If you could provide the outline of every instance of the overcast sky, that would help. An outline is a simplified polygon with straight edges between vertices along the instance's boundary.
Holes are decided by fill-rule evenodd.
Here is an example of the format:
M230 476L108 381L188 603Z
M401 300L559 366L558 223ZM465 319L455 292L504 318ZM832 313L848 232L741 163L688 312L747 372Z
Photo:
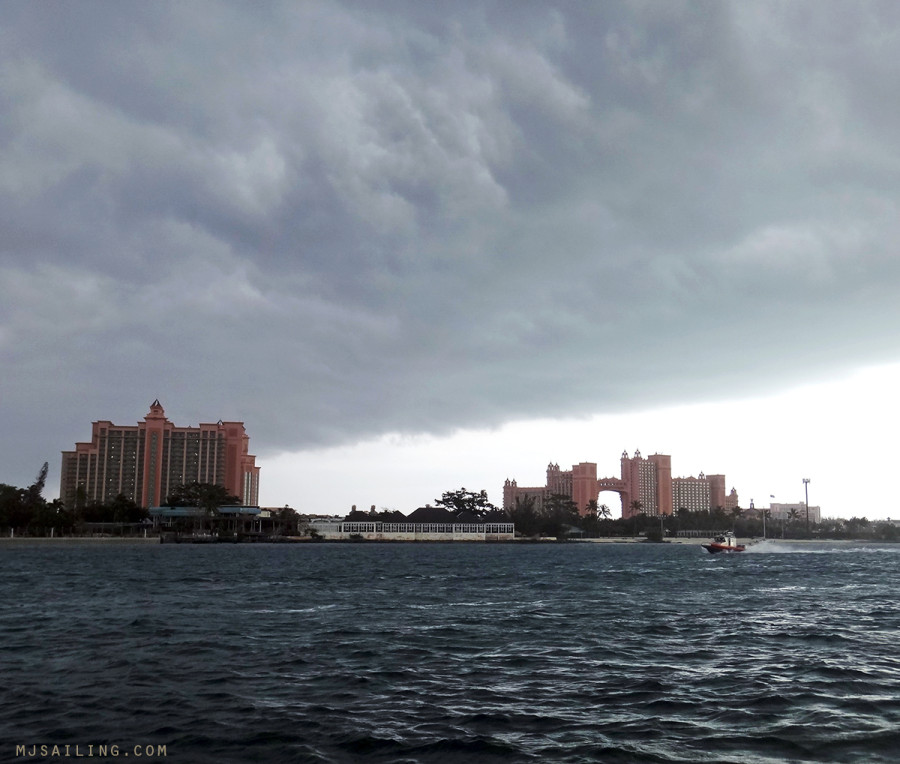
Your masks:
M900 354L900 97L900 5L894 2L381 2L49 2L0 4L0 482L26 486L49 460L48 496L58 490L60 452L89 437L91 420L136 424L157 396L179 426L228 418L245 421L261 469L261 502L336 513L354 503L410 510L454 487L485 488L497 503L505 477L539 485L547 462L598 461L601 474L617 474L621 450L672 453L674 475L725 472L743 499L797 501L809 476L812 501L827 515L889 516L883 479L855 474L827 488L859 453L877 454L893 470Z

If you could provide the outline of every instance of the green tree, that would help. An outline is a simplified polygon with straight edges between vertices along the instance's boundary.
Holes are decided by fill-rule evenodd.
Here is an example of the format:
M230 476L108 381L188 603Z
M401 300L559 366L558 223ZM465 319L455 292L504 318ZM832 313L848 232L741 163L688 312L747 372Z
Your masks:
M239 497L229 494L225 487L217 484L194 482L177 486L172 494L167 497L166 506L198 507L203 510L200 522L201 529L205 528L205 518L217 518L220 514L218 510L219 506L234 505L240 505Z
M514 505L510 510L511 519L515 525L516 531L522 535L527 536L533 536L539 534L539 523L538 514L536 508L536 497L532 495L520 495L515 497L515 501Z
M725 508L721 506L716 506L710 513L709 517L712 528L718 530L725 530L728 526L728 522Z
M21 520L30 531L39 535L44 535L52 526L46 510L46 502L42 495L48 471L48 463L44 462L34 482L20 494L22 515Z
M32 506L37 507L43 500L42 493L45 486L46 479L48 472L48 462L44 462L34 483L28 487L26 494L26 501Z
M62 500L57 498L53 500L47 505L50 515L53 519L53 527L61 534L69 535L74 533L77 521L75 512L66 508Z
M541 532L546 535L561 538L566 536L566 526L580 527L580 517L576 503L567 494L551 494L545 501L539 525Z
M597 538L600 534L600 522L596 514L588 514L580 519L580 525L586 537L591 538Z
M468 512L479 517L497 509L488 499L487 493L484 489L479 492L467 491L464 487L456 491L444 492L440 499L435 500L435 504L445 508L457 515L463 512Z
M199 507L211 512L216 510L219 506L240 505L239 497L229 494L225 487L217 484L194 482L177 486L171 494L166 498L166 506L186 506Z
M135 502L124 495L120 493L109 504L110 513L112 518L112 522L121 523L136 523L147 517L149 513L145 510L137 506Z
M71 532L73 524L72 514L67 512L59 498L48 502L42 496L48 471L48 463L44 462L34 482L26 488L20 488L0 483L0 527L19 533L23 532L35 535L47 535L52 532L67 533Z
M298 534L299 517L298 513L288 505L277 511L277 517L280 535L294 535Z
M866 538L869 534L870 521L864 517L857 517L853 516L846 523L847 530L849 538Z
M22 489L6 484L0 484L0 524L4 529L9 528L15 529L19 527L23 515L22 510Z
M42 535L50 529L50 519L46 510L46 502L42 495L48 471L48 463L45 461L34 482L28 487L24 489L17 489L17 501L11 505L11 527Z

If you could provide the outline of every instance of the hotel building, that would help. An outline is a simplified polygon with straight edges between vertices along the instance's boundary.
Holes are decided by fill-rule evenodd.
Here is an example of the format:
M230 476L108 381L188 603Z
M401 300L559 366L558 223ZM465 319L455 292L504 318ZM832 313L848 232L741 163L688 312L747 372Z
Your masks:
M515 508L517 498L534 497L536 509L540 510L545 498L553 494L567 495L575 502L581 515L587 514L590 501L596 501L601 491L615 491L620 495L623 517L630 517L636 513L634 502L640 502L640 512L648 516L670 515L680 507L693 511L719 508L730 509L738 505L738 496L734 489L726 496L725 475L718 475L672 478L671 459L670 455L656 454L644 458L637 449L631 458L625 451L620 458L620 478L597 478L597 464L583 462L566 471L561 470L558 464L548 464L546 485L542 487L519 487L516 481L507 479L504 485L503 507L508 511Z
M143 507L159 506L177 486L194 482L209 483L222 486L246 506L258 506L259 468L249 450L249 437L242 422L201 423L198 427L178 427L168 420L160 401L155 399L143 421L131 426L116 425L109 421L93 421L91 442L77 442L74 450L62 452L60 498L71 507L79 496L88 502L107 502L121 494Z

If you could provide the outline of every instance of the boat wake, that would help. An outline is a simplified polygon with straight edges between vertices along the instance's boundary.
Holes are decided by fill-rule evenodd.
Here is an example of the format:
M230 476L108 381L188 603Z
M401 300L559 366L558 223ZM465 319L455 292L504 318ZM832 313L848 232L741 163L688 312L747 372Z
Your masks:
M768 540L764 540L747 545L746 553L759 554L788 553L799 551L796 547L789 548L782 544Z
M900 545L873 546L869 544L837 541L833 542L801 542L786 540L763 540L746 546L746 553L761 554L810 554L814 555L831 554L890 552L900 553Z

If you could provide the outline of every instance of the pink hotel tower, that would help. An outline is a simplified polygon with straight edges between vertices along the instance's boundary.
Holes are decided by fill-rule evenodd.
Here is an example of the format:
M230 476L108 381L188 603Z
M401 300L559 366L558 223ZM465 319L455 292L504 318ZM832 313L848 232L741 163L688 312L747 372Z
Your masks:
M259 467L255 463L255 456L249 453L249 437L242 422L201 423L198 427L178 427L168 420L160 401L155 399L143 421L134 426L120 426L108 421L93 421L91 442L76 443L75 450L62 452L60 497L69 507L74 503L80 488L86 502L108 502L120 494L144 507L159 506L178 485L197 482L221 485L231 494L238 497L245 506L257 506L258 500Z
M699 477L672 477L671 455L654 454L644 459L638 449L631 458L625 451L620 459L620 478L598 478L596 463L582 462L565 471L552 463L548 465L546 485L541 487L519 487L515 480L505 480L503 505L504 509L514 509L517 497L532 496L539 508L545 498L552 494L567 495L575 502L581 515L587 514L590 501L597 501L600 491L614 491L620 495L623 517L629 517L636 513L631 504L638 501L644 514L652 516L673 514L673 509L683 508L694 511L720 507L729 510L738 505L738 496L734 488L726 495L725 475L705 475L701 472Z

